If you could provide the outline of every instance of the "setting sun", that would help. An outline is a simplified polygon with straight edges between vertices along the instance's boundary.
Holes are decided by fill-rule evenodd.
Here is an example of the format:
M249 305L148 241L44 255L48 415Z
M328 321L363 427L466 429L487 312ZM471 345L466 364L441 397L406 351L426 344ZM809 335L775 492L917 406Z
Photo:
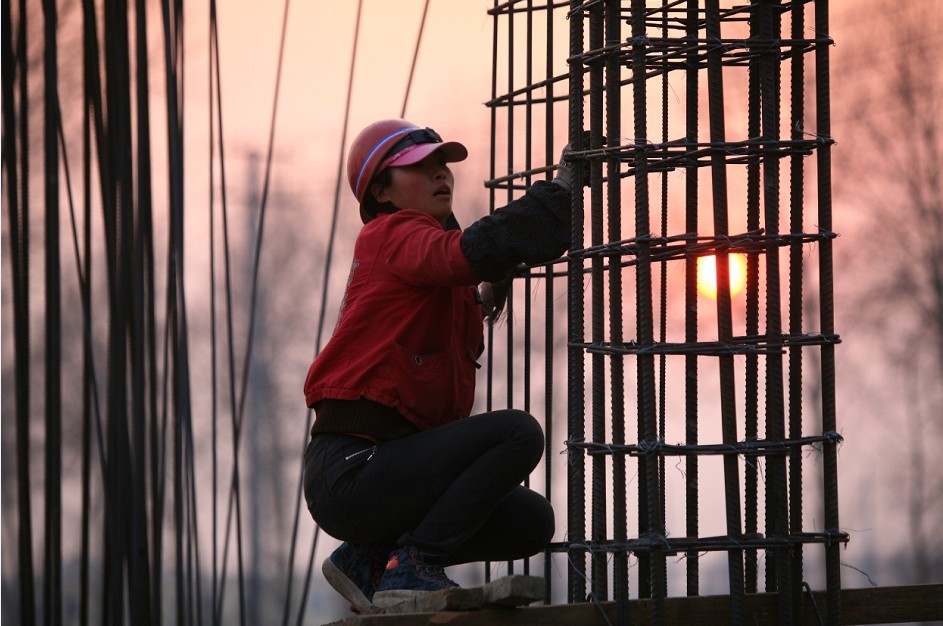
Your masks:
M716 260L715 256L704 256L697 259L697 289L703 295L711 299L717 299L717 281ZM746 281L746 260L743 254L735 253L729 255L729 276L731 296L736 296L744 289Z

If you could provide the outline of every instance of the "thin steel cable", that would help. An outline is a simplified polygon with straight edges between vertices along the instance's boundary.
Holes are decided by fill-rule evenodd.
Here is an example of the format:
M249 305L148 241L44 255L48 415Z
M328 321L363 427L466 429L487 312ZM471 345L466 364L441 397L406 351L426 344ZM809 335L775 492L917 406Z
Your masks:
M723 50L715 45L709 50L707 63L710 140L715 143L723 143L726 138L724 118L724 93L722 68ZM725 443L734 443L737 439L733 356L720 356L722 438ZM738 459L727 454L724 458L725 507L727 535L737 538L741 533L741 518ZM732 321L727 252L721 251L716 255L718 336L721 341L727 341L732 336ZM715 236L727 236L727 184L725 154L716 151L711 157ZM731 621L735 624L743 624L744 592L743 559L741 550L729 550L728 555L728 575L731 600ZM708 40L721 40L719 0L706 0L706 33Z
M419 52L427 16L430 0L425 0L419 29L414 49L413 56L404 96L403 102L400 113L400 118L405 118L405 115L410 94Z
M315 351L315 357L321 349L330 272L333 256L333 248L336 234L340 200L340 192L343 181L343 168L355 71L359 40L363 1L359 0L355 20L355 27L348 78L348 84L345 102L345 109L339 153L331 226L322 284L322 295ZM319 534L316 528L309 555L305 582L302 592L298 620L302 619L306 605L309 585L311 580L314 557L317 547ZM293 544L296 540L298 519L297 507L300 507L300 502L303 473L302 467L298 497L296 501L295 529L293 529ZM311 412L307 412L307 424L310 424ZM287 618L287 609L283 616L283 624ZM291 583L291 574L289 574L289 590Z
M59 201L58 102L57 86L58 74L56 31L57 27L57 12L54 0L43 0L44 23L43 72L44 98L44 178L45 342L45 425L44 552L43 601L46 624L58 625L62 623L62 475L62 364L61 329L62 325L60 259Z
M8 173L9 215L13 301L15 410L17 489L17 567L19 586L19 617L23 625L31 625L36 623L36 596L34 582L30 471L30 333L29 324L30 308L29 263L30 232L29 173L29 107L26 0L19 0L19 20L15 52L15 65L9 62L3 63L4 91L4 154L10 154L10 161L5 163ZM9 6L4 6L4 31L11 28ZM19 107L14 117L6 115L17 102L13 95L18 85ZM12 46L12 39L4 35L5 46ZM6 124L18 126L11 132L7 132ZM18 197L13 195L15 191L19 191ZM15 69L19 77L12 74ZM18 147L18 154L12 151Z
M146 47L136 46L137 156L138 160L137 215L135 239L135 305L139 313L135 318L134 334L137 351L132 350L136 378L133 409L136 421L135 434L135 457L139 459L135 490L142 496L136 500L134 550L141 553L140 594L150 593L149 599L141 604L142 612L150 608L152 622L161 623L163 612L163 569L162 560L164 535L162 492L157 479L165 452L158 446L157 356L156 301L151 174L151 154L148 51ZM144 0L137 0L135 12L136 41L144 41L148 30ZM144 495L150 495L150 503Z
M243 570L242 537L242 519L241 512L238 453L245 414L245 402L248 389L248 379L252 361L252 353L257 307L258 281L267 204L270 186L276 125L289 12L291 0L286 0L283 11L276 71L276 78L270 122L265 166L259 212L254 243L246 345L239 389L238 405L234 413L233 447L234 451L233 468L224 544L228 547L230 520L235 502L236 537L240 596L240 622L245 620L245 586ZM217 615L221 615L222 591L217 606ZM226 555L224 550L224 573Z
M235 352L233 311L233 276L229 235L229 218L225 160L222 99L220 79L221 73L219 54L218 27L213 32L213 50L216 54L215 61L217 116L219 146L220 150L220 180L222 231L223 239L222 250L224 265L227 346L228 392L234 433L238 432L236 421L237 408ZM233 499L233 490L230 488L226 507L227 515L226 526L224 534L222 559L219 565L216 593L214 594L213 623L220 623L222 616L222 608L225 591L231 527ZM238 464L238 453L234 435L234 463ZM214 535L218 525L214 522ZM218 483L214 481L214 489ZM218 497L214 493L214 501ZM238 470L237 464L233 469Z
M250 368L257 308L258 276L261 263L262 244L271 178L277 116L287 31L290 0L285 0L281 27L278 57L276 67L276 78L270 122L262 191L254 245L249 307L248 333L241 377L238 412L238 423L240 430L244 419L245 400L248 389L248 380Z
M91 338L90 318L84 314L89 304L89 274L83 271L76 217L71 182L71 176L61 115L57 118L58 128L58 139L62 157L62 168L65 179L67 202L70 214L70 221L73 244L73 252L76 265L77 280L83 307L83 347L86 364L84 375L88 380L89 404L96 418L99 452L99 460L103 475L107 473L107 461L102 452L104 441L101 426L101 415L97 390L97 379L93 356Z
M153 381L157 380L153 359L155 350L153 307L154 302L153 215L151 177L151 154L148 51L146 46L136 46L135 72L137 126L135 135L137 152L136 201L131 261L132 319L129 331L132 387L131 408L133 459L132 488L137 497L132 498L131 550L134 567L135 589L130 599L136 602L136 609L155 623L160 623L162 608L161 564L149 552L149 536L160 543L163 533L162 519L148 516L148 492L147 439L150 422L152 432L157 416ZM135 30L137 41L146 41L147 30L145 0L137 0L135 11Z
M168 147L170 182L170 232L167 257L167 320L169 356L172 368L171 395L172 411L174 520L177 592L177 621L189 619L188 609L193 601L195 578L200 578L199 563L188 560L188 548L193 541L187 510L189 495L188 441L192 436L192 424L189 369L189 337L186 312L184 257L184 185L185 163L183 146L184 132L184 100L185 68L183 43L184 31L183 5L178 1L172 5L166 0L162 4L166 90L168 117Z
M301 601L296 622L297 626L303 626L307 597L307 590L309 589L312 576L314 558L320 532L320 527L316 525L311 551L310 551L306 570L306 574Z
M105 549L106 559L105 582L107 593L106 611L109 619L118 620L125 612L125 588L129 596L135 591L132 564L129 559L130 520L127 507L130 502L130 491L124 478L131 474L126 377L128 344L127 340L130 284L129 261L131 210L133 194L131 165L129 157L116 160L109 183L113 190L111 198L116 204L106 209L106 245L109 263L109 316L107 345L108 377L106 408L107 454L111 471L105 479ZM105 64L108 135L107 140L109 158L131 154L131 140L129 60L126 15L119 7L106 5L104 15L105 28L116 34L106 44Z
M82 453L82 492L79 600L79 626L87 626L89 621L90 553L91 469L91 422L90 395L94 394L97 418L96 423L99 439L100 469L105 470L106 465L103 454L104 447L101 443L101 419L96 378L92 367L91 350L92 338L90 321L92 316L91 281L80 279L82 294L83 334L87 352L83 357L82 438L81 447ZM84 276L90 277L92 272L91 219L92 212L91 189L92 182L91 167L92 160L91 151L92 103L88 64L88 49L90 45L97 46L97 41L90 41L83 9L83 143L83 194L84 222L83 237L86 254ZM82 265L81 259L76 259L76 265L81 274ZM78 249L78 233L74 231L74 240ZM73 217L73 231L76 230ZM60 113L60 133L62 132Z
M209 229L210 253L209 262L210 284L211 384L211 467L212 501L211 524L212 530L211 553L211 602L213 606L211 613L212 623L218 625L218 615L215 609L215 600L219 592L218 530L218 405L217 380L216 275L215 260L216 254L215 229L215 163L216 120L214 105L219 109L219 131L222 202L225 207L225 171L223 149L221 91L219 71L218 30L216 15L216 0L211 0L209 9L210 25L208 71L209 121Z

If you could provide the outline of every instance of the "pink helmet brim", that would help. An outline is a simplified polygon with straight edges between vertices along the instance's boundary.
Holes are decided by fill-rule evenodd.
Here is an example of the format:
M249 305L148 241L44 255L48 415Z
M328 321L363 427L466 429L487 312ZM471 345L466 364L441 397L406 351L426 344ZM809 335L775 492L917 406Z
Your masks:
M399 167L411 165L419 162L434 152L440 152L447 162L460 162L467 158L468 152L465 146L458 142L451 141L438 143L424 143L409 146L384 160L377 169L376 174L389 167Z

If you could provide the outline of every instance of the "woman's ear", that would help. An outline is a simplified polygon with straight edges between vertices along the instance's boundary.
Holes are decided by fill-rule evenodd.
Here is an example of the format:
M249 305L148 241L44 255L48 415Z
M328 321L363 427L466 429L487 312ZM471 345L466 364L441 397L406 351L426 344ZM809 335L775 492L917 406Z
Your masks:
M373 195L377 202L382 204L383 203L391 201L387 192L387 187L384 187L381 183L376 182L371 185L369 189L369 193Z

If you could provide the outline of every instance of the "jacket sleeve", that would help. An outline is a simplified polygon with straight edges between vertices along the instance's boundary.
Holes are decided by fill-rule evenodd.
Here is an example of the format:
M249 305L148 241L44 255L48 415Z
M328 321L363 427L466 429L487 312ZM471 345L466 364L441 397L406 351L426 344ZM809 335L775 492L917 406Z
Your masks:
M570 194L563 186L545 181L538 181L532 185L525 195L506 206L479 220L464 230L461 236L461 248L471 267L482 280L498 281L506 277L517 263L533 264L550 261L558 257L568 249L570 242Z
M461 230L444 230L433 218L415 211L400 211L385 219L385 230L379 238L386 266L391 275L406 283L418 286L456 286L477 284L480 280L471 267L460 246Z

